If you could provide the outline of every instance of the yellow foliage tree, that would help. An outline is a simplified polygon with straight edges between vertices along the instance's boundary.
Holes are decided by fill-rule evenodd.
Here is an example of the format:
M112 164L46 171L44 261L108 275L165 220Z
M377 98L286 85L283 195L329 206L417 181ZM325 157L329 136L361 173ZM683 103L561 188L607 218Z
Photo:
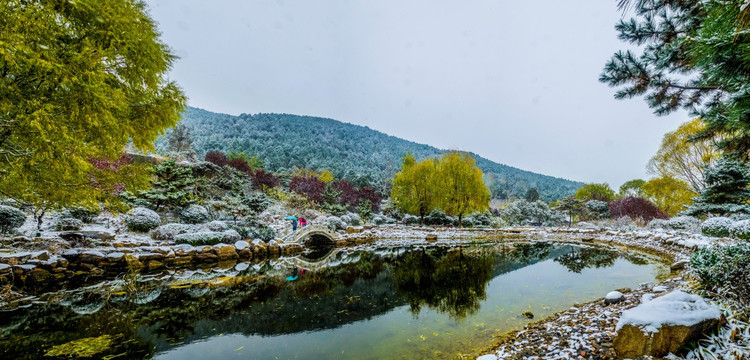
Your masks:
M395 176L391 193L391 197L398 208L407 213L416 214L420 217L420 223L423 223L424 216L437 207L437 161L434 159L426 159L418 163L412 154L408 154L404 156L401 169Z
M685 209L692 204L692 199L698 195L686 181L670 177L661 177L649 180L643 184L643 191L647 199L652 202L670 216L674 216L679 212Z
M321 171L318 177L318 179L326 183L328 183L334 180L335 178L332 172L326 169L325 169Z
M444 154L437 164L440 194L439 205L448 215L457 216L461 227L463 215L488 210L491 193L483 181L483 173L475 164L475 159L470 155L454 151Z
M6 0L0 7L0 129L0 194L33 206L37 211L68 206L91 206L111 189L118 189L129 184L145 184L149 174L135 166L120 164L125 168L95 167L95 161L117 162L125 146L131 143L136 149L153 150L153 141L166 129L176 124L185 105L185 97L177 85L167 80L166 75L174 59L167 46L160 41L156 25L150 18L141 0L39 1Z
M681 180L689 184L695 192L699 192L707 187L702 173L706 167L714 164L721 154L714 145L714 139L705 139L692 142L692 138L705 129L705 125L699 117L680 126L675 131L665 134L657 154L651 159L648 165L649 172L662 178L667 177Z

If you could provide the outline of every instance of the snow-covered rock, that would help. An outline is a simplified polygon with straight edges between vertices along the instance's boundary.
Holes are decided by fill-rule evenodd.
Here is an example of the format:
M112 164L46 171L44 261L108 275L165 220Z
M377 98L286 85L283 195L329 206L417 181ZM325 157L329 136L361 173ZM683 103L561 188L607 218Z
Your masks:
M663 357L691 341L695 341L719 328L721 313L717 307L709 305L700 296L687 294L681 291L676 291L644 303L634 308L624 311L616 327L617 335L613 344L619 358L635 358L645 355Z
M614 304L619 302L623 300L624 296L621 292L617 291L610 291L605 297L605 303L608 304Z

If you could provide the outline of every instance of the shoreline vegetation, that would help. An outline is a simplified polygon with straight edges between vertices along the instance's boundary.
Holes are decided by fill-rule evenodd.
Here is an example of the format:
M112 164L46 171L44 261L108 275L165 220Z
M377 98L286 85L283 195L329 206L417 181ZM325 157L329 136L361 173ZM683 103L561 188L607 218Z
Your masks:
M555 314L499 336L492 343L476 349L467 349L464 358L473 358L489 353L500 358L519 358L548 355L555 351L556 356L564 354L596 359L616 358L611 343L615 335L614 325L622 311L637 304L642 295L653 291L655 286L665 286L671 290L693 291L694 284L683 270L693 249L716 245L725 246L736 244L737 240L726 238L715 238L687 232L673 231L654 231L642 228L617 229L601 224L582 224L582 227L510 227L499 229L461 229L433 226L375 225L351 227L337 232L336 246L363 249L398 245L462 247L468 244L488 242L512 247L514 243L542 241L625 248L651 254L661 259L673 269L672 275L657 284L645 284L637 289L622 289L626 301L613 305L606 305L602 298L583 304L576 304L570 309ZM272 243L261 250L248 244L252 252L249 256L235 245L182 245L152 240L147 248L142 245L143 237L128 239L129 234L118 234L118 239L104 247L80 248L78 253L88 257L88 262L100 265L114 254L119 257L119 250L131 248L137 251L160 249L164 254L131 252L132 260L141 262L143 271L147 271L184 266L219 266L221 259L234 262L252 261L260 258L294 254L304 251L303 246ZM171 262L167 260L172 252L183 255L195 250L194 255L206 254L205 248L218 254L215 262ZM566 332L553 338L548 331L559 326L565 326ZM13 257L5 252L0 262L6 262ZM149 267L151 261L163 262L161 266ZM27 264L13 265L14 273ZM65 252L49 254L54 257L63 256ZM40 264L32 259L32 264ZM569 342L576 338L579 342Z

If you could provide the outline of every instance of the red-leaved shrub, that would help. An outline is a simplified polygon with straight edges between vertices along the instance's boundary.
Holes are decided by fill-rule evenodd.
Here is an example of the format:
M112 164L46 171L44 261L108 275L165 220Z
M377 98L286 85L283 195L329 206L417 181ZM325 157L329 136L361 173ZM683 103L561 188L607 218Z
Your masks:
M252 169L246 160L242 158L235 158L228 161L227 164L228 165L233 168L237 170L246 174L250 175L252 171Z
M273 174L260 169L252 172L251 175L251 180L254 186L259 187L264 186L267 188L272 188L278 186L280 182L279 178L273 175Z
M313 176L303 176L301 177L294 177L291 181L289 187L290 190L302 195L315 202L320 203L322 202L321 195L325 189L326 183Z
M628 196L624 198L616 199L609 203L609 207L612 219L626 216L632 219L640 218L647 222L648 222L654 219L668 219L668 216L656 206L647 200L639 197Z
M207 153L206 154L204 160L215 164L219 166L222 166L227 165L228 161L227 155L219 151L211 151Z
M357 206L359 197L358 192L355 186L347 180L342 179L333 182L332 187L336 190L341 192L338 198L338 202L342 205L346 207L351 210Z
M380 205L382 200L382 196L374 189L370 187L362 187L358 192L358 198L362 200L369 200L372 206L372 210L375 214L380 211Z

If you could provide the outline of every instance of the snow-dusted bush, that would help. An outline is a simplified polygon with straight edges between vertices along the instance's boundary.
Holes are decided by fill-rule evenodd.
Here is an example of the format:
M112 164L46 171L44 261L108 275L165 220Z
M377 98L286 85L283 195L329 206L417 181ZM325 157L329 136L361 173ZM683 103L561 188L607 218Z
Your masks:
M729 236L729 228L732 226L733 222L732 220L726 217L713 217L704 221L701 225L701 232L705 235L716 237L722 237Z
M402 223L405 225L411 225L418 224L420 223L420 219L419 217L408 214L407 214L403 216Z
M326 217L322 217L317 220L321 222L330 228L331 230L336 231L346 229L347 225L342 219L336 216L328 216Z
M341 216L340 219L348 225L354 226L358 226L362 224L362 220L358 214L351 212Z
M610 217L609 206L607 202L596 200L589 200L585 205L588 212L591 217L595 219L605 219Z
M221 221L211 221L204 226L211 231L223 231L228 230L228 225L225 223Z
M741 220L733 223L729 228L729 232L732 237L746 240L750 240L750 220Z
M713 246L697 250L692 253L690 260L691 271L699 280L701 285L708 290L722 295L739 303L739 309L744 309L745 315L750 314L750 245L746 244L727 246Z
M484 214L481 214L473 216L474 224L476 226L490 226L492 221L492 219L488 216Z
M453 219L452 219L442 211L435 209L437 210L432 210L429 214L425 216L424 221L425 225L438 225L442 226L447 225L453 225Z
M74 218L61 218L57 220L55 227L57 231L63 231L80 230L84 224L81 220Z
M181 212L180 216L183 221L190 224L201 224L206 222L210 220L210 216L206 208L202 206L198 205L190 205Z
M467 217L462 219L462 224L460 224L464 227L474 227L476 224L475 219L471 217Z
M130 210L126 215L124 219L127 228L132 231L142 232L146 232L155 228L161 224L161 219L158 214L154 211L144 207L137 207Z
M223 236L224 240L224 243L231 244L232 244L243 239L241 235L236 231L231 229L229 230L222 231Z
M387 223L388 222L385 216L379 215L375 215L372 220L375 225L383 225Z
M498 217L492 217L491 222L489 226L496 229L500 228L505 227L508 225L502 218Z
M668 221L663 219L652 219L648 224L648 228L651 229L669 229ZM617 220L621 219L623 218L617 218L619 219Z
M228 230L223 232L207 231L182 234L175 236L175 243L185 243L195 245L211 245L220 243L231 244L242 239L240 235L236 230Z
M85 223L89 223L93 222L95 217L101 212L93 210L78 207L80 208L74 208L66 210L67 216L65 217L71 217L80 220Z
M701 223L699 219L689 216L676 216L667 220L667 227L674 230L684 230L697 229Z
M169 224L162 225L151 231L150 235L153 239L158 240L174 240L177 235L189 233L198 232L200 228L196 225L186 224L171 223Z
M557 218L549 208L548 204L542 201L528 202L522 198L508 204L500 210L500 216L511 225L554 225L553 222L557 222Z
M262 226L256 229L257 238L258 238L266 242L270 241L276 237L276 232L270 227L266 226Z
M0 205L0 233L9 233L14 231L18 228L23 225L26 219L26 216L24 212L16 208L9 206L4 205Z

